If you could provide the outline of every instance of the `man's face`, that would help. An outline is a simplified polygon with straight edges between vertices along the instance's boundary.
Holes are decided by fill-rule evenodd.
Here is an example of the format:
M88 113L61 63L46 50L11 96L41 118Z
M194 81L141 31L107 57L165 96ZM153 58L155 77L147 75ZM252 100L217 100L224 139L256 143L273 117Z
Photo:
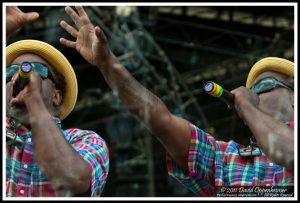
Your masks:
M6 107L7 115L14 118L18 119L21 123L25 124L29 124L29 119L27 110L24 104L16 106L12 106L11 107L10 102L12 98L13 86L11 81L6 82ZM49 79L44 79L43 81L42 79L41 91L41 95L43 100L46 107L50 112L53 111L53 91L55 87L54 83ZM42 58L34 54L26 53L16 58L11 64L20 64L26 61L29 62L39 62L44 64L48 66L49 70L50 73L51 69L51 66ZM19 73L14 73L17 74Z
M283 122L294 120L294 90L293 92L294 84L294 79L291 77L275 72L268 71L263 73L256 78L253 84L255 85L257 83L263 79L267 77L273 77L279 81L279 83L284 83L269 91L258 93L260 101L259 104L259 108L266 113L278 120L285 121ZM289 87L293 87L290 89L286 87L284 87L285 85Z

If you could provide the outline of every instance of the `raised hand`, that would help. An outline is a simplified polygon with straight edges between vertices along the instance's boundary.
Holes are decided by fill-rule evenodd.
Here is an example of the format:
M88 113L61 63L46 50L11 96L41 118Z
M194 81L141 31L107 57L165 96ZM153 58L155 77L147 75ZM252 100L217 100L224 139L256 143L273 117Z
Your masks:
M6 9L6 36L9 37L18 32L25 24L35 21L39 16L40 15L36 12L25 13L20 10L17 6L7 6Z
M60 23L61 27L65 29L65 30L76 39L74 41L68 40L64 38L60 38L60 43L68 47L76 49L87 61L93 65L100 67L104 65L113 58L113 55L108 47L106 38L102 30L98 26L94 27L85 11L82 6L76 6L76 10L78 11L78 15L70 6L65 8L66 13L71 17L77 28L71 26L66 22L62 20Z

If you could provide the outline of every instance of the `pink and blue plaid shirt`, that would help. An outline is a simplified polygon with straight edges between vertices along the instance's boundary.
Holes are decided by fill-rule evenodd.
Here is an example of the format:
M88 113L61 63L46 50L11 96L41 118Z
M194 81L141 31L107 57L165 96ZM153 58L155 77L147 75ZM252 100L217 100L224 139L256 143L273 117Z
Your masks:
M239 156L238 151L238 144L233 141L226 142L216 140L211 136L194 125L190 124L191 128L191 139L188 160L189 174L185 174L171 157L167 155L167 167L169 175L173 177L187 188L197 195L200 196L215 196L218 186L286 186L294 184L294 175L286 169L270 161L265 154L257 155L250 158Z
M31 137L31 131L19 124L16 126L17 137L17 141L23 141L23 143L17 142L13 145L6 145L6 197L36 197L55 196L55 192L52 188L50 182L45 177L39 169L38 165L34 159L33 149ZM105 185L109 169L109 155L107 146L104 140L99 135L92 131L82 130L73 128L66 130L62 130L63 134L67 140L78 153L89 165L92 172L92 177L90 189L90 195L95 197L100 195ZM6 129L11 129L12 127L10 118L6 118ZM59 118L53 118L59 127L61 130L61 124Z

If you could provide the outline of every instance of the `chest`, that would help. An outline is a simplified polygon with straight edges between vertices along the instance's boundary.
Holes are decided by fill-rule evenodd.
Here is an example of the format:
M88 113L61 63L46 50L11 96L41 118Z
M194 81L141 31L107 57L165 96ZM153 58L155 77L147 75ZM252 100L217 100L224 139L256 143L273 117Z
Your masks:
M217 184L237 186L245 186L262 185L267 186L276 185L280 185L284 186L293 184L293 176L287 173L286 169L274 163L267 159L266 155L260 156L255 156L247 158L232 154L224 157L221 163L217 164L216 170L218 171L216 179L219 180Z
M6 195L9 196L53 196L53 191L49 183L45 177L41 172L38 167L38 165L34 158L33 152L32 143L26 140L23 145L6 146Z

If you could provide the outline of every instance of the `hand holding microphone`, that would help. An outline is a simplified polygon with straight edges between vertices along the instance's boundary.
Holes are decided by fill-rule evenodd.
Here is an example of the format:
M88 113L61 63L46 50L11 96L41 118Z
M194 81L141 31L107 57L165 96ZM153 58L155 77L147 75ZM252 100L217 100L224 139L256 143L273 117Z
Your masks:
M227 90L222 88L221 86L211 81L207 81L203 86L205 92L215 97L220 99L229 105L229 106L232 110L234 107L234 94L233 94Z
M32 70L32 66L30 62L23 62L19 67L18 74L19 72L19 77L15 84L14 83L13 90L13 97L16 97L20 91L24 89L24 87L28 84L30 75L31 75Z

